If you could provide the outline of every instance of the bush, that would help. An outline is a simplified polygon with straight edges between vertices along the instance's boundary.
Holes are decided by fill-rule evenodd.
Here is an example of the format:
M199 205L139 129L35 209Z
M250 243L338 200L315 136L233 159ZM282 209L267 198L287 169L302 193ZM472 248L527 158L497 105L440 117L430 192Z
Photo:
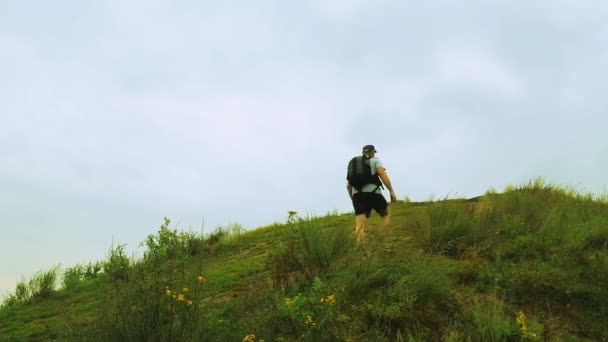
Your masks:
M346 301L352 303L359 321L368 323L366 328L379 334L368 338L382 340L397 340L402 334L406 336L410 335L425 340L435 340L439 339L443 330L447 328L450 320L450 316L455 314L458 310L452 291L453 284L452 275L454 269L451 261L426 255L409 255L407 261L387 265L384 261L366 261L360 263L361 267L348 274L345 282L349 284L346 290Z
M429 203L423 210L417 211L412 215L413 225L416 229L426 235L425 244L426 250L432 253L437 253L456 258L465 257L468 250L479 240L475 235L478 229L478 216L471 210L463 209L462 203L460 203L456 200L446 200L442 201Z
M239 239L246 230L238 223L233 223L226 227L219 226L210 233L206 235L199 235L190 233L187 235L185 248L188 254L193 256L196 255L213 255L217 253L218 249L222 246L222 242L232 239Z
M344 340L339 335L340 315L338 302L339 298L329 289L320 278L315 277L310 288L306 291L291 297L282 298L275 308L269 320L271 326L271 330L270 334L283 338L288 336L294 339L306 341L329 341Z
M148 235L148 236L143 244L148 248L144 254L144 260L150 260L155 259L155 261L169 259L174 259L179 258L188 252L188 244L189 234L184 232L179 235L177 230L171 230L169 227L171 220L165 217L164 222L156 235L152 234Z
M112 246L108 254L108 258L103 264L103 268L104 272L111 281L117 280L124 281L129 281L129 273L130 267L132 263L130 259L126 256L125 249L126 245L119 245L116 247Z
M515 341L519 339L518 327L515 320L508 316L504 311L504 303L495 300L489 301L481 301L474 304L467 311L469 326L468 332L473 341Z
M148 236L145 243L148 248L141 260L132 260L126 257L123 244L111 249L107 260L104 265L104 270L107 275L108 285L103 296L101 317L96 330L104 332L103 340L113 341L200 341L201 326L200 321L201 304L206 280L199 269L196 276L191 276L194 271L189 265L191 253L188 247L193 240L193 234L183 233L179 234L174 230L169 229L170 220L166 218L157 235Z
M2 304L3 307L8 306L12 306L18 304L25 304L42 300L49 297L56 292L56 288L58 277L58 266L46 271L40 271L32 276L29 281L22 280L16 285L14 294L9 294L4 300Z
M136 265L129 282L112 283L106 290L102 306L102 312L99 322L99 329L107 334L106 341L199 341L201 328L200 316L206 279L201 276L191 277L179 271L171 275L160 273L141 264Z
M240 224L236 222L234 222L229 224L224 228L227 232L228 239L239 240L246 231L246 229Z
M63 278L62 280L63 288L68 289L72 289L80 285L83 280L87 280L97 278L101 272L104 266L102 262L96 262L94 263L89 263L85 265L78 264L74 266L67 268L63 273Z
M317 219L308 218L289 223L292 235L275 250L271 252L267 261L267 267L271 273L275 286L286 286L291 276L302 276L311 281L317 276L329 271L334 262L348 253L354 242L350 228L345 226L325 229L321 229Z

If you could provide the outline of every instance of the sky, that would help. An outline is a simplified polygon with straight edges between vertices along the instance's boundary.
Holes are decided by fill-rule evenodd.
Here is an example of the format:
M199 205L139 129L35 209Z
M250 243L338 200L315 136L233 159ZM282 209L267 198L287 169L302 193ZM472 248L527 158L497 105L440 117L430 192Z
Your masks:
M415 200L452 196L472 197L511 184L523 184L536 177L599 195L607 193L608 150L605 84L608 74L608 4L604 1L581 0L413 1L396 0L222 1L75 1L4 0L0 6L0 297L13 289L17 281L40 270L104 259L111 244L125 244L134 254L147 235L155 233L166 215L178 229L208 232L219 226L237 222L249 230L286 219L288 209L314 215L353 211L345 187L346 163L367 144L375 144L399 197Z

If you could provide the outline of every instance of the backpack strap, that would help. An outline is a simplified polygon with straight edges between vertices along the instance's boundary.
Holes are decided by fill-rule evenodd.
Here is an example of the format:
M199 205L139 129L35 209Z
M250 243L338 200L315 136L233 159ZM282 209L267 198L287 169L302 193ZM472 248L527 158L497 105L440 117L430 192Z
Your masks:
M371 193L375 193L379 188L382 188L384 191L384 186L381 184L377 186Z

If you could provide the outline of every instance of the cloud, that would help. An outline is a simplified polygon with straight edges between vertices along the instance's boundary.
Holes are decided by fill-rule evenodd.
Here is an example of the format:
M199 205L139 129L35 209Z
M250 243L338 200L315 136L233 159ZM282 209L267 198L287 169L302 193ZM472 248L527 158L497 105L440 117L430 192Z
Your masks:
M453 192L474 196L488 189L542 175L557 182L581 183L598 192L605 186L606 152L602 128L608 123L603 111L608 104L602 92L606 73L607 6L601 1L484 2L316 1L280 4L274 1L205 3L191 1L126 3L113 0L93 3L55 2L51 5L25 1L1 3L0 38L0 104L0 151L5 159L0 172L0 212L5 219L0 228L15 240L0 249L28 260L14 267L11 274L38 269L43 260L79 261L82 254L103 256L112 237L133 247L149 233L154 233L166 214L184 227L213 229L216 225L237 220L249 228L285 219L287 209L324 213L330 209L351 210L344 186L346 162L366 144L376 143L399 195L421 200L433 193L440 196ZM61 244L62 250L41 247L39 241Z
M449 43L453 46L440 47L433 56L436 60L439 80L436 82L443 86L450 87L472 87L479 91L486 92L493 91L502 96L515 96L526 90L522 89L522 82L498 60L487 53L476 47L471 48L464 47L460 44Z

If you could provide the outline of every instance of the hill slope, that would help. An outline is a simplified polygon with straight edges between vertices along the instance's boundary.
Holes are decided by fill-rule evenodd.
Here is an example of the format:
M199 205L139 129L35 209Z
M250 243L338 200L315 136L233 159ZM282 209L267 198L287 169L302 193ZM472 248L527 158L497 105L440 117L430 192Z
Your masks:
M417 203L398 203L393 205L393 219L388 229L381 231L378 217L371 219L367 244L354 244L352 228L354 220L351 214L304 219L292 214L287 222L244 232L234 229L219 229L207 236L171 230L169 220L162 225L158 233L144 240L149 250L144 258L134 260L125 256L123 246L113 246L103 266L103 272L79 272L61 290L18 298L17 293L0 308L0 341L296 341L392 341L396 340L491 341L548 340L599 341L608 339L608 217L607 201L537 182L509 188L503 194L489 193L473 200L457 199Z

